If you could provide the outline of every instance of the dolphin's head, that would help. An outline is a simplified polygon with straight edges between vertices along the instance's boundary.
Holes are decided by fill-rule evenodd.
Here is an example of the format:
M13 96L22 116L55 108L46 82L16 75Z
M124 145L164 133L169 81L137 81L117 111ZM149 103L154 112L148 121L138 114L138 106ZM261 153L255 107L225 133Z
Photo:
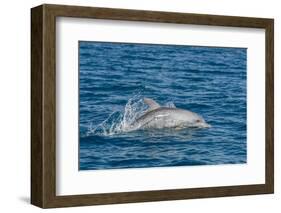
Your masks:
M196 127L205 128L209 128L212 126L206 122L202 117L198 116L199 117L195 119L194 124Z
M196 113L188 111L183 111L185 112L181 113L181 118L183 122L183 126L190 127L206 128L210 128L212 126L206 122L201 116Z

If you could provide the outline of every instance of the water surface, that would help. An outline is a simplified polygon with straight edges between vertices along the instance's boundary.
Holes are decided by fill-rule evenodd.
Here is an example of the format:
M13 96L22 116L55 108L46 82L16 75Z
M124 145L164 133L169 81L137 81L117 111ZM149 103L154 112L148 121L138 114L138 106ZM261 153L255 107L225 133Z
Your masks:
M247 156L246 137L246 76L247 50L243 48L204 47L169 45L92 42L79 41L79 83L80 91L79 114L80 118L79 125L80 138L79 145L79 169L83 170L177 166L232 164L246 163ZM162 105L186 109L200 114L213 127L205 129L185 129L141 130L130 132L123 131L124 125L142 115L147 108L143 101L144 97L152 98Z

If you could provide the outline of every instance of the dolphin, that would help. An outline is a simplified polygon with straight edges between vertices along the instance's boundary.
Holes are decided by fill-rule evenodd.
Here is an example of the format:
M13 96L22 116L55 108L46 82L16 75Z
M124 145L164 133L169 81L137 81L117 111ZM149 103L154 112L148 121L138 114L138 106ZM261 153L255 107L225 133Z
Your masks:
M162 107L155 101L149 98L143 98L144 102L149 106L149 109L141 116L133 122L130 126L130 130L145 129L154 129L171 128L180 129L192 127L203 128L207 128L212 126L206 123L204 119L199 115L193 112L183 109L176 108Z

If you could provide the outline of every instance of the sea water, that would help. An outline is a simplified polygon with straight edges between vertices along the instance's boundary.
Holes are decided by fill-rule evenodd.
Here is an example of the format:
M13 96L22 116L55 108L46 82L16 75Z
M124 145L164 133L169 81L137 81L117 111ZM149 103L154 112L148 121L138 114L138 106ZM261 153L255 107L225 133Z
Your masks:
M79 164L79 170L135 168L205 165L234 164L246 163L247 159L246 126L246 80L247 48L184 46L176 45L138 44L79 41ZM152 98L162 106L182 108L200 114L212 128L158 129L128 131L128 126L145 113L148 107L143 101L144 97Z

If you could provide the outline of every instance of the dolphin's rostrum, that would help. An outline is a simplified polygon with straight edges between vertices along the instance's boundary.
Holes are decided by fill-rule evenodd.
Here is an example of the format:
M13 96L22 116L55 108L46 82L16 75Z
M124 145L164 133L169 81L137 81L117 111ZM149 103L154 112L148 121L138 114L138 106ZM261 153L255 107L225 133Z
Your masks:
M143 129L152 129L173 128L180 129L184 128L193 127L205 128L212 127L206 123L204 119L199 115L193 112L186 110L177 108L161 107L158 103L153 100L149 98L144 98L144 102L149 106L149 109L140 117L133 122L130 126L130 130Z

